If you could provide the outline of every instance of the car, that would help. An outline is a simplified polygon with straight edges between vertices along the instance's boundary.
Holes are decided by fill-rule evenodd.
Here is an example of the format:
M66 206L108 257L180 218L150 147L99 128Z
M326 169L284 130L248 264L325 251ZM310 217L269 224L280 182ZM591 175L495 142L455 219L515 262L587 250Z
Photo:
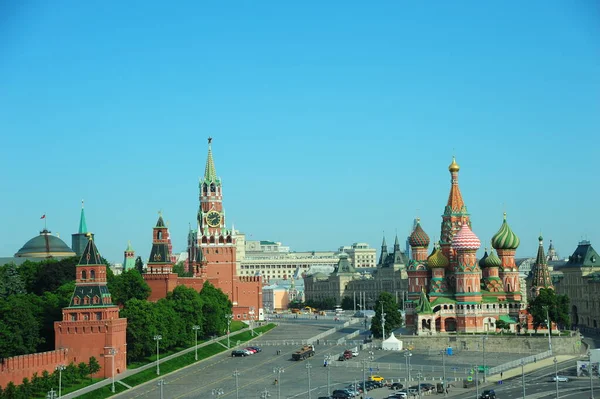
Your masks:
M568 377L556 375L552 379L553 382L559 381L557 382L567 382L569 381Z
M496 399L496 395L494 390L484 390L480 396L480 399Z
M251 347L247 347L243 349L251 353L252 354L258 353L257 352L257 350L256 350Z
M359 355L359 354L358 350L354 349L350 351L352 352L351 353L353 357L358 357Z
M395 382L390 385L390 389L397 390L402 389L404 387L403 384L399 383L400 382Z
M234 357L243 357L248 356L248 352L244 350L235 350L231 352L231 356Z
M420 389L425 392L432 391L434 391L436 387L435 386L435 385L428 383L421 383L420 385Z
M260 347L253 346L251 346L246 349L251 349L255 351L255 353L259 353L263 351L262 350Z
M371 376L370 377L370 381L373 381L380 382L384 381L384 378L381 376L377 375L373 375Z
M398 391L388 396L389 399L405 399L408 397L408 393L405 391Z
M332 394L332 397L335 398L352 398L353 396L351 392L347 389L342 389L340 390L334 390Z

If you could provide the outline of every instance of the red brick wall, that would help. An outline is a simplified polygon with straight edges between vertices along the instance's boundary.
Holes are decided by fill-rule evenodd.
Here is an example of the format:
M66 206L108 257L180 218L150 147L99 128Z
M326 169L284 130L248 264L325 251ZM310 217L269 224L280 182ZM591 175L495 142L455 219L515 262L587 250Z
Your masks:
M4 359L0 364L0 386L4 387L11 381L16 385L21 384L23 379L28 377L30 380L34 373L38 373L41 377L42 372L46 369L49 373L53 373L56 367L61 364L66 365L69 363L69 353L68 349L60 349L52 351L13 357Z

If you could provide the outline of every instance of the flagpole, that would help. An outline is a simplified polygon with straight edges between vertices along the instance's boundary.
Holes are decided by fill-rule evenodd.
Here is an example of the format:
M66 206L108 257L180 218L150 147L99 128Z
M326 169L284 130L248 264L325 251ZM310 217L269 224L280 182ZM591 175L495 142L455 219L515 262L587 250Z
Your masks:
M46 213L44 213L44 230L47 230L47 220Z

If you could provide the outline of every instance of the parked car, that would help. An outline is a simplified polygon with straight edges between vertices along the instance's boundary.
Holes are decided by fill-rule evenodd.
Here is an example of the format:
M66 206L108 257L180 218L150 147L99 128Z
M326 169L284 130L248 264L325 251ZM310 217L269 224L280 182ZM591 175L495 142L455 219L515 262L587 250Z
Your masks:
M408 397L408 393L405 391L398 391L388 396L388 399L405 399Z
M250 352L250 354L254 354L258 352L254 349L250 347L245 348L243 349L246 350L248 352Z
M404 387L403 384L399 383L400 382L395 382L390 385L390 389L397 390L402 389Z
M494 390L484 390L480 396L480 399L496 399L496 395Z
M351 353L353 357L358 357L359 355L359 354L358 350L354 349L350 351L352 352Z
M424 392L433 391L435 391L435 385L428 383L421 383L420 385L420 389Z
M381 376L377 375L372 375L370 378L371 381L376 381L381 382L385 379Z
M553 383L554 382L558 381L559 382L567 382L569 381L568 377L562 376L557 375L552 378Z
M342 390L334 390L332 394L332 397L337 398L352 398L353 396L351 392L349 390L345 389L340 389Z
M248 352L244 350L235 350L231 352L231 356L234 357L243 357L248 356Z
M255 353L263 352L261 351L263 350L259 347L253 346L251 346L246 349L251 349L255 351Z

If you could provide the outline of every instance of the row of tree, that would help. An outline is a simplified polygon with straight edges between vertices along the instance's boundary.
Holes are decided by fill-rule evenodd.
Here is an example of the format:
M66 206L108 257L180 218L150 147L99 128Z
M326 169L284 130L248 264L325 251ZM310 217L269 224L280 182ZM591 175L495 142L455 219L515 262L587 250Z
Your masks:
M61 375L58 369L51 374L47 371L43 371L40 377L36 372L31 379L24 378L22 384L17 386L10 381L4 388L0 387L0 399L29 399L33 397L46 397L46 395L51 389L55 389L59 383L59 377L61 380L61 385L63 389L73 385L81 383L85 379L89 378L100 370L100 365L95 357L91 357L87 364L83 362L78 364L72 363L66 366Z

